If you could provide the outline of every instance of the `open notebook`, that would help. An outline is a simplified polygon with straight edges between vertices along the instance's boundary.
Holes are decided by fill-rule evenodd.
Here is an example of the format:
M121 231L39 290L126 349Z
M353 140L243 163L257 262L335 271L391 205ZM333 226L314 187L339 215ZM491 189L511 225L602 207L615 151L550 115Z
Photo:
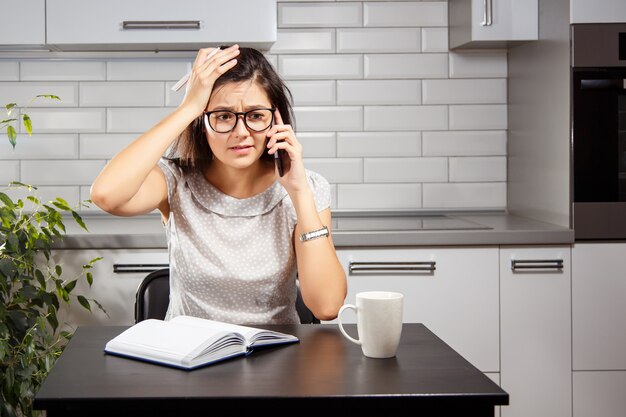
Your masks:
M142 321L129 328L108 342L104 348L105 353L186 369L193 369L237 356L250 354L255 347L299 342L299 339L295 336L278 332L187 316L178 316L168 321L152 319Z

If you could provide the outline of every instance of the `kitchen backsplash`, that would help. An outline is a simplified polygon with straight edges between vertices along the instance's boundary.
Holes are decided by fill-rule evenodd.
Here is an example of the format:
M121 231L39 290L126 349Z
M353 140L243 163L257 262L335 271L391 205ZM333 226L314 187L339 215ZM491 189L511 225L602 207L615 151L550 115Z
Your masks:
M298 137L304 146L305 166L324 175L332 183L334 209L505 209L506 203L507 56L505 51L450 53L447 47L447 2L410 1L394 2L290 2L278 2L278 40L266 55L287 82L293 94ZM170 112L181 102L183 92L171 92L170 87L189 69L191 58L83 58L74 56L66 59L0 59L0 100L4 104L13 100L26 105L35 94L56 94L62 101L38 100L27 110L33 121L35 134L29 138L22 128L14 151L5 136L0 142L0 184L16 180L38 186L42 198L61 196L72 203L89 198L89 185L108 160L123 147Z

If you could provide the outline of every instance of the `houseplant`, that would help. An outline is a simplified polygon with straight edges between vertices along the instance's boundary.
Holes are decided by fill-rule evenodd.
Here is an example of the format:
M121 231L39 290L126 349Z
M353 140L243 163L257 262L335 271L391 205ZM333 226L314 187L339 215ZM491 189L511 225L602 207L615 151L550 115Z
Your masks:
M41 202L33 193L36 187L14 182L9 187L18 187L27 193L26 199L12 199L4 192L0 192L0 298L2 302L0 306L0 416L28 416L40 414L32 409L32 401L35 393L70 338L73 331L64 323L60 323L57 314L60 308L74 299L84 308L91 310L92 302L102 309L98 302L72 292L79 280L86 280L89 285L93 283L92 267L100 258L93 259L84 265L80 274L70 278L62 277L63 271L61 266L53 262L51 255L54 242L62 238L65 231L63 214L71 215L73 220L86 231L86 226L78 212L60 197L48 202ZM0 122L0 128L5 128L10 143L15 148L16 144L15 123L18 119L12 116L16 103L5 105L8 117ZM30 136L32 130L32 124L23 107L20 118ZM58 99L57 95L43 95L38 97Z

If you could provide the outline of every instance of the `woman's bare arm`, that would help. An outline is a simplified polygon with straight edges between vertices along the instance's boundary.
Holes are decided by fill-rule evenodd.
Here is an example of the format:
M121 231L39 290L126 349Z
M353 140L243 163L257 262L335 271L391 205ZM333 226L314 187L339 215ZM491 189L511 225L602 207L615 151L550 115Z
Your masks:
M146 213L158 208L166 217L169 211L166 182L164 174L157 165L159 160L174 141L194 119L201 115L209 99L215 80L224 73L236 65L235 57L239 54L238 44L219 52L207 60L212 48L200 49L194 63L185 97L178 108L112 158L95 180L91 188L91 200L102 209L112 214L124 216L131 216Z

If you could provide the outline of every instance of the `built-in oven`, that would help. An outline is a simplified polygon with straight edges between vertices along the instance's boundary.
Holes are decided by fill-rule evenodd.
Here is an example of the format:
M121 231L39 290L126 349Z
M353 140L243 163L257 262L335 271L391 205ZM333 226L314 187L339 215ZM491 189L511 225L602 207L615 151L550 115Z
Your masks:
M626 239L626 24L582 24L572 25L572 174L573 224L576 240L599 240Z

